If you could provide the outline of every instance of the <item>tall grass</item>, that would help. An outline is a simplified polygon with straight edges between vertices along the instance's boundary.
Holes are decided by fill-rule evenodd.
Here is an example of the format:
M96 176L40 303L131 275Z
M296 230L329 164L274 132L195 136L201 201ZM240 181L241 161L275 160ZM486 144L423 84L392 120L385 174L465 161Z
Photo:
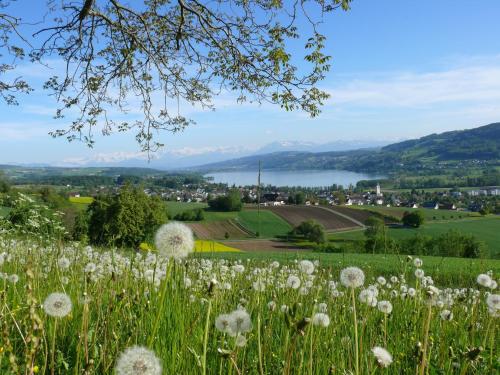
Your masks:
M152 253L123 253L114 249L100 250L73 245L42 247L30 242L0 239L0 374L50 373L52 366L54 374L112 374L118 357L126 349L136 345L151 349L161 361L164 374L353 374L359 363L359 374L386 373L468 373L489 374L498 369L499 348L495 339L498 332L498 320L489 313L485 298L490 289L485 287L441 289L438 297L430 300L428 290L434 281L426 276L416 284L413 262L401 272L383 274L388 281L384 284L369 275L363 287L349 290L338 283L341 267L316 265L306 268L298 262L280 264L269 260L213 259L196 258L180 261L167 260ZM251 315L251 331L236 335L218 330L214 322L218 316L237 309L244 309ZM49 317L41 306L45 298L52 292L63 292L71 298L73 305L70 315L62 318ZM384 314L374 305L360 302L359 292L370 285L379 300L389 300L393 306L391 314ZM386 368L381 367L370 349L380 345L392 353L393 363ZM313 325L318 310L328 315L329 325ZM453 320L444 320L440 314L446 309L453 313ZM300 285L286 283L291 274L300 278ZM355 341L353 321L357 322ZM242 346L241 335L247 340Z

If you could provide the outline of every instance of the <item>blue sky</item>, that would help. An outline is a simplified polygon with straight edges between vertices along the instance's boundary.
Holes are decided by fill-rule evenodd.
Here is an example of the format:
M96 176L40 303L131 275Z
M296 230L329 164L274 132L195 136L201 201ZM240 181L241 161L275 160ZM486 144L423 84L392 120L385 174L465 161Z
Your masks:
M500 121L500 37L500 1L484 0L480 2L441 0L412 1L408 0L355 0L349 13L339 12L329 16L321 31L327 35L327 52L333 56L333 68L320 86L332 95L318 118L311 119L301 112L285 112L269 105L237 105L229 94L215 100L216 112L205 112L185 107L184 111L198 123L177 135L166 133L160 135L168 153L178 155L200 154L218 151L230 153L242 149L252 150L274 141L292 140L323 143L341 140L380 140L395 141L449 130L469 128ZM132 133L97 138L96 147L92 150L79 143L68 143L63 139L54 139L47 135L48 131L64 127L64 121L52 120L52 114L57 104L40 89L28 96L20 97L20 107L10 107L0 102L0 163L83 163L90 161L112 162L141 156ZM18 71L37 83L49 74L43 69L25 64Z

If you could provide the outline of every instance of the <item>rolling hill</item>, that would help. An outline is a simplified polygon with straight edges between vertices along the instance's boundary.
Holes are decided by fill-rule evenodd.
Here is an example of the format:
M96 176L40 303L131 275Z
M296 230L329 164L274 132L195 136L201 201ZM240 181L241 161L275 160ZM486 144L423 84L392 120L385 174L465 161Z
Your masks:
M472 129L433 134L417 139L396 143L377 149L363 149L348 151L324 152L306 152L296 151L278 152L249 156L200 166L193 169L204 172L213 171L223 171L256 170L260 160L265 170L271 170L341 169L361 172L395 172L401 170L407 171L469 165L478 166L500 166L500 123L493 123L488 125Z

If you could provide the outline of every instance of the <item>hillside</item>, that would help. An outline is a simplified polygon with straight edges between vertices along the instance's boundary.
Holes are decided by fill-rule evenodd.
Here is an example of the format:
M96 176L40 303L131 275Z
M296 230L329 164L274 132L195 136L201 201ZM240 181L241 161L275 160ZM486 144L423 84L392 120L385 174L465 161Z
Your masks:
M230 171L256 169L260 160L264 169L269 170L342 169L363 172L394 172L402 170L409 171L427 169L440 169L448 167L461 167L469 165L483 167L498 166L500 162L500 123L493 123L479 128L430 135L417 139L404 141L386 146L379 149L363 149L350 151L328 152L279 152L245 157L201 166L193 169L204 171Z

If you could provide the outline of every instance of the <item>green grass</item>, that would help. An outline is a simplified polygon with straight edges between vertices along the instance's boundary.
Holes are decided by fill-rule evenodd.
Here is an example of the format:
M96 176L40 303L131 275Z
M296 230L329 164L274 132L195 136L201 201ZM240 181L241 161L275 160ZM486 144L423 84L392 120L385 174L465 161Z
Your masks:
M272 212L267 210L261 210L260 215L260 226L259 223L259 214L257 210L244 210L238 213L237 221L243 226L252 232L255 233L259 232L261 238L272 238L285 235L292 229L290 225L278 216Z
M437 210L424 208L420 208L416 209L405 207L396 207L374 206L358 206L354 205L349 207L349 208L365 210L381 213L381 214L401 218L404 212L407 211L412 212L417 211L421 211L427 221L457 220L464 219L472 217L479 217L480 215L476 213L462 211L450 210Z
M338 269L349 266L357 266L364 270L369 283L374 282L374 278L380 275L389 276L403 273L409 269L409 258L405 255L382 254L334 253L322 253L307 251L285 252L274 252L265 251L261 252L254 252L207 254L203 254L203 257L230 259L238 259L263 262L270 259L290 263L303 259L318 260L323 267ZM446 257L422 256L425 270L437 283L447 285L467 284L469 286L475 286L475 277L485 270L491 270L497 275L500 271L500 260L492 259L470 259Z
M205 211L204 214L204 221L206 222L223 221L227 220L236 219L238 216L239 212L221 212L209 211Z
M473 218L453 221L439 222L429 222L420 227L415 229L411 228L389 228L389 236L398 239L403 239L412 237L417 233L425 235L436 236L445 233L450 230L457 230L464 234L470 234L474 236L479 240L484 241L490 250L491 256L498 256L500 253L500 217L495 217ZM336 239L352 241L361 240L364 238L363 231L355 231L336 233L329 236L330 239Z
M417 343L429 342L428 367L420 367L424 374L454 374L470 365L469 359L463 354L472 348L483 347L480 360L474 362L473 374L495 374L500 347L495 342L497 322L490 317L485 300L487 289L475 285L477 274L492 270L497 281L500 261L487 261L423 257L423 270L445 294L444 287L479 288L477 295L466 289L461 296L447 295L445 300L454 302L442 308L450 309L454 316L450 322L440 318L441 308L428 303L429 294L415 278L413 264L404 257L378 255L291 253L240 253L194 254L186 260L172 261L160 255L146 260L133 252L95 248L92 252L77 244L36 246L33 242L14 241L0 237L0 253L7 252L9 256L3 258L2 271L6 276L0 286L2 310L1 331L0 374L82 374L141 373L136 368L155 361L130 363L131 371L117 372L113 370L122 353L133 346L145 347L162 363L163 374L246 374L326 375L332 372L338 374L355 373L355 362L359 363L359 374L418 374L421 362L415 352ZM389 300L394 309L388 315L361 302L358 296L363 287L349 289L338 282L345 266L359 266L365 271L364 287L375 284L375 276L396 277L397 281L377 287L378 301ZM392 354L394 361L387 369L379 368L371 350L374 346L383 346ZM245 338L244 347L236 347L236 334L219 321L230 313L229 325ZM314 277L309 276L294 260L305 259L319 260L319 265L306 267ZM53 292L62 292L71 303L45 303ZM308 323L318 321L317 310L325 311L330 324L320 325ZM415 289L415 296L401 296L402 286ZM294 277L301 286L293 289L288 280ZM66 307L59 317L51 316L51 312ZM359 340L355 340L354 327L359 327ZM478 298L473 309L468 300ZM354 353L359 351L359 361Z
M10 210L10 208L2 206L0 206L0 217L4 217L7 216L7 215Z
M84 204L88 205L92 203L94 200L94 198L92 197L82 196L84 197L69 197L69 201L72 203L80 204Z
M169 215L173 217L174 216L179 213L181 213L185 211L199 208L203 208L207 207L207 204L203 203L195 202L179 202L169 201L166 203L167 207L167 211Z

